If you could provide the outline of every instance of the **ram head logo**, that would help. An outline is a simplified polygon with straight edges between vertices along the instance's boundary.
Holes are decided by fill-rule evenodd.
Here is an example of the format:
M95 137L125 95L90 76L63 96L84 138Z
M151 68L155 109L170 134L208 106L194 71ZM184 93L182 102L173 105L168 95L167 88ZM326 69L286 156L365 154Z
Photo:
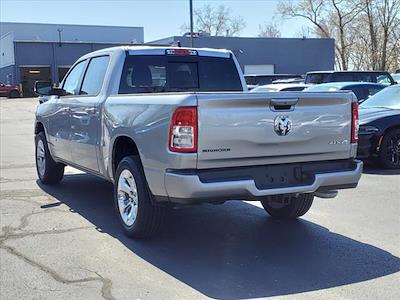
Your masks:
M274 125L274 129L277 134L281 136L286 136L291 131L292 127L292 122L289 118L288 116L278 116L275 118Z

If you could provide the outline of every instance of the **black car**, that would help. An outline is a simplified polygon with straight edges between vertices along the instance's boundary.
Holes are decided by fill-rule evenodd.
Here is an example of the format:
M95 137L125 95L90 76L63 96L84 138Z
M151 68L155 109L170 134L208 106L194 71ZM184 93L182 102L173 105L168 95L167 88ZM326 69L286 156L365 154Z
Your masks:
M370 82L383 84L388 85L392 85L397 83L395 81L388 72L384 71L316 71L314 72L307 72L305 79L305 84L318 84L332 82Z
M247 85L251 85L251 86L271 84L274 81L284 79L296 79L303 80L300 74L247 74L245 75L244 75Z
M384 167L394 169L400 168L400 85L394 85L384 89L368 99L360 105L359 112L359 117L360 125L359 130L358 153L358 157L362 159L372 158L376 160Z
M309 92L316 91L314 92L325 91L332 91L347 90L351 91L355 94L357 98L359 103L361 103L381 90L387 86L385 85L375 83L365 82L335 82L333 83L327 83L309 86L308 88L304 89L304 91Z

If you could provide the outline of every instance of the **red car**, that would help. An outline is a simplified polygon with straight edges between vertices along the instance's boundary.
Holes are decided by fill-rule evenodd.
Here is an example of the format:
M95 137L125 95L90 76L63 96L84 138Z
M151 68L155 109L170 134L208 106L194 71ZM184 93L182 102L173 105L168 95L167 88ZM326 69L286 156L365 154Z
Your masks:
M18 86L14 85L5 84L0 82L0 97L4 97L15 98L20 97L20 93L19 88Z

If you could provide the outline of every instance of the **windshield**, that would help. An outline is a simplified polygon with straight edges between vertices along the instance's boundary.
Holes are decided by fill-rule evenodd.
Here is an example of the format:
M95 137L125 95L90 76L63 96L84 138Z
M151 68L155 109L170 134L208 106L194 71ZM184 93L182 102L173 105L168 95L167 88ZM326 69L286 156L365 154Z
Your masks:
M371 97L365 101L361 104L361 107L365 108L374 107L385 107L393 109L400 109L400 86L398 85L393 85L395 86L388 87L382 90Z
M131 55L126 58L121 78L119 92L120 94L135 93L169 92L192 91L243 91L242 84L235 63L231 58L192 56L145 55Z

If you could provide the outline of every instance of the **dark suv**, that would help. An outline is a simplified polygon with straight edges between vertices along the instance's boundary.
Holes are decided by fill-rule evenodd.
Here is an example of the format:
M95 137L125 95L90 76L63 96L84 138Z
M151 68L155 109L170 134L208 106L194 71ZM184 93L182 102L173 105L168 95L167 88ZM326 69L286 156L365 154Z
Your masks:
M385 71L316 71L314 72L307 72L305 79L305 84L316 84L332 82L370 82L383 84L388 85L392 85L396 83L389 73Z

